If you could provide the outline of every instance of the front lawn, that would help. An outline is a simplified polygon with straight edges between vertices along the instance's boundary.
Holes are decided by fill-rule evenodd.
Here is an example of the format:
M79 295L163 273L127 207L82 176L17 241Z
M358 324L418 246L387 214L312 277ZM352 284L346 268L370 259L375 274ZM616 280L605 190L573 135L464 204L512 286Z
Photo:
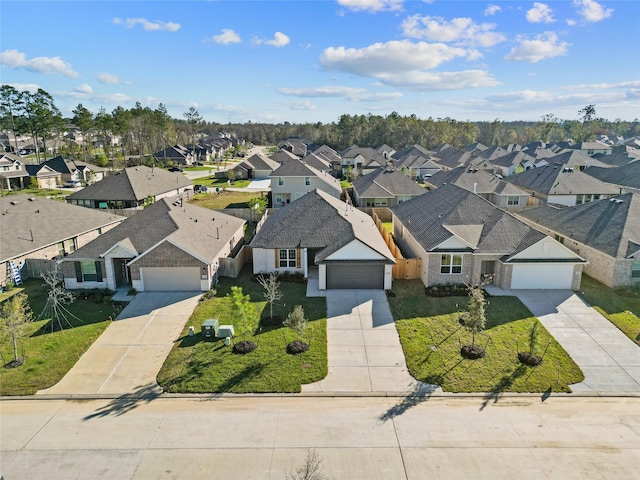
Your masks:
M296 304L302 305L310 324L304 339L311 342L308 352L292 356L286 352L286 344L296 339L295 335L285 327L260 325L260 317L269 316L269 306L263 296L264 289L254 280L249 267L245 268L238 279L222 278L217 287L215 295L201 302L185 326L181 337L173 347L158 376L158 382L167 392L198 393L221 392L244 393L301 392L301 385L321 380L327 375L326 302L325 298L306 298L306 284L282 282L280 287L284 298L274 306L274 315L284 319ZM236 334L234 341L238 342L244 339L232 313L227 295L233 285L242 286L244 294L250 294L253 313L251 317L252 333L246 337L259 346L252 352L244 355L234 354L231 346L226 346L222 339L204 339L200 332L201 323L208 318L217 318L220 325L234 324ZM196 334L189 337L189 326L194 326Z
M587 275L583 275L580 291L580 295L588 304L592 306L637 344L640 345L640 286L616 289L612 289L595 280Z
M193 180L194 184L199 184L207 186L210 190L209 194L210 193L215 193L216 188L224 189L229 188L246 188L250 184L251 180L236 180L229 184L227 179L217 178L214 176L209 177L204 177L198 178Z
M13 349L10 340L4 340L0 345L2 364L0 368L0 395L31 395L42 389L52 386L61 380L82 355L107 327L109 317L114 318L117 313L112 302L97 303L79 296L74 303L67 307L70 312L82 320L70 318L71 322L74 327L52 333L46 327L50 319L46 318L30 322L25 338L19 342L19 355L26 358L24 364L15 368L4 367L13 357ZM27 294L29 303L35 320L40 315L44 308L47 298L47 290L42 285L43 279L32 279L25 282L23 292Z
M486 357L470 361L461 357L460 346L471 342L471 335L459 325L458 317L467 307L468 297L431 297L426 295L424 285L418 280L394 280L395 297L390 297L389 302L398 330L410 373L417 379L428 383L441 385L444 391L453 392L545 392L550 388L555 391L570 391L570 384L582 381L584 377L578 366L540 323L537 354L541 355L548 346L542 364L536 367L523 366L517 358L518 348L520 352L528 351L528 337L532 325L538 321L516 297L487 297L486 328L484 332L476 336L476 344L486 348Z
M218 210L229 208L248 208L247 202L252 199L260 196L260 194L255 192L244 192L224 191L217 194L216 193L208 194L196 195L190 203L203 207Z

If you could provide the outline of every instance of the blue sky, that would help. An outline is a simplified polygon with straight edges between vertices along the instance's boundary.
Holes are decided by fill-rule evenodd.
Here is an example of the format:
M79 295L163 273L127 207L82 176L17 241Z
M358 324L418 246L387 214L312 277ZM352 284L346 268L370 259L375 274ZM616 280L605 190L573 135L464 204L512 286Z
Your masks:
M79 102L95 113L102 106L109 112L118 105L129 108L137 101L153 108L164 102L172 116L179 118L193 105L208 122L333 122L343 113L385 115L395 111L403 115L464 120L537 120L549 112L562 119L577 119L580 108L595 103L598 116L631 120L640 116L640 28L640 4L637 0L471 1L442 0L190 1L56 1L2 0L0 7L0 81L22 90L40 87L51 93L65 117Z

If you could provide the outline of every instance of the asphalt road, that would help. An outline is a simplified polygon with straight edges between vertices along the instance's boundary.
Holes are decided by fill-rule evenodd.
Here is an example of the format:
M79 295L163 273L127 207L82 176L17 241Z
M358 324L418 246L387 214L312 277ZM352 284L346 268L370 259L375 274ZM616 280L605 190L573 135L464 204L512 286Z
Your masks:
M466 479L635 479L640 469L640 419L639 398L605 398L520 396L496 399L492 397L370 397L238 396L186 398L169 398L152 396L144 400L126 396L112 400L3 400L0 404L0 464L5 480L28 479L284 479L286 474L303 465L308 448L314 448L327 479Z

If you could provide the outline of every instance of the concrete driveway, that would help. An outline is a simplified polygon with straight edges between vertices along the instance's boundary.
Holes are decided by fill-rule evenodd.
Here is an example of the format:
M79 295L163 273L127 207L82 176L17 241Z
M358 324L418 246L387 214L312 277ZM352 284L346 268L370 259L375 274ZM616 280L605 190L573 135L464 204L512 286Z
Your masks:
M432 392L440 388L416 380L409 374L397 331L390 311L385 292L381 290L327 290L325 294L327 302L328 374L326 378L318 382L302 386L302 392Z
M156 382L156 377L173 344L180 334L186 322L195 308L201 295L196 292L143 292L138 294L85 353L59 383L47 389L39 391L38 394L128 394L138 392L161 392Z
M585 375L585 381L570 386L573 392L591 392L607 394L625 392L640 392L640 348L609 321L570 290L512 290L503 293L517 296L541 322L580 367ZM493 295L499 292L490 288L488 291Z

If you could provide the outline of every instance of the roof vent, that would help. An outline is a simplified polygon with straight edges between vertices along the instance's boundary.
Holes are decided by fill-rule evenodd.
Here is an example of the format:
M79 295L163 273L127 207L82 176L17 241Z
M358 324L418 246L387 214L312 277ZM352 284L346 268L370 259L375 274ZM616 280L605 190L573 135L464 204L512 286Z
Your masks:
M620 204L624 202L624 201L620 199L616 199L615 202L615 203Z
M29 196L28 201L35 201L35 197L30 197Z
M18 202L14 200L15 201L11 201L10 204L13 205L17 205L18 203Z
M613 202L617 199L613 198L610 198L609 201L611 202Z

